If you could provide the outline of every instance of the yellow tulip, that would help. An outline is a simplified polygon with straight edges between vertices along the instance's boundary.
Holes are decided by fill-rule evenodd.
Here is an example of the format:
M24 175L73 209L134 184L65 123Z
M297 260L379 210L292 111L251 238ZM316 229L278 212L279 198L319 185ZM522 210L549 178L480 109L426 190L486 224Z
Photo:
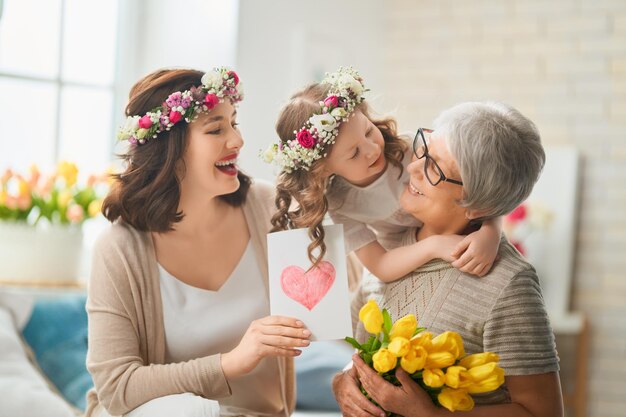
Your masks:
M499 358L497 354L490 352L484 352L480 353L469 355L462 359L459 363L459 365L468 369L488 363L493 362L498 362Z
M388 344L388 350L397 357L402 357L406 355L409 351L411 347L409 340L403 337L396 337Z
M417 327L417 322L416 318L412 313L401 318L394 323L390 332L390 337L392 340L397 337L402 337L406 339L411 339Z
M397 361L397 357L393 354L387 349L381 348L372 357L374 369L380 373L383 373L395 368Z
M69 202L72 198L72 193L68 190L63 190L65 191L60 192L57 198L57 203L59 207L63 208L67 207L67 206Z
M435 337L432 341L433 346L432 349L437 352L446 351L451 353L454 357L456 359L465 355L465 353L462 338L457 332L447 331Z
M28 195L30 196L30 191L31 193L29 182L25 181L21 176L18 181L18 196L22 197Z
M488 363L470 368L468 371L472 377L475 381L479 381L483 380L487 378L495 372L496 368L498 368L497 363L493 362Z
M383 317L381 312L377 304L374 300L369 300L361 309L359 312L359 318L361 322L363 322L365 328L368 333L373 334L377 334L381 332L383 324Z
M471 396L465 390L461 389L443 388L441 392L438 395L438 402L444 407L450 411L453 412L457 410L463 411L467 411L472 410L474 406L474 402Z
M468 392L473 394L493 391L500 387L504 382L504 371L502 368L498 367L496 363L491 362L486 364L475 367L468 370L468 374L473 381L473 383L467 387Z
M61 161L58 166L58 174L63 177L68 188L72 186L76 183L77 176L78 174L78 170L77 166L73 163L65 161Z
M432 341L433 333L425 331L416 335L411 338L411 342L412 346L420 346L428 351L432 350Z
M423 376L423 382L428 386L434 388L438 388L444 385L445 381L445 375L441 369L424 369L422 376Z
M461 366L451 366L447 368L445 376L446 376L445 384L452 388L464 388L470 385L474 382L467 371L467 369Z
M7 199L8 193L6 191L2 190L0 190L0 205L4 205Z
M88 213L89 217L94 217L98 215L101 211L103 202L102 199L98 199L91 202L88 207Z
M408 353L401 358L400 365L408 374L412 374L419 370L423 369L425 364L428 353L422 346L412 346Z
M425 365L425 368L431 369L436 368L445 368L450 366L454 364L456 360L455 356L450 352L444 351L442 352L428 352L428 354Z

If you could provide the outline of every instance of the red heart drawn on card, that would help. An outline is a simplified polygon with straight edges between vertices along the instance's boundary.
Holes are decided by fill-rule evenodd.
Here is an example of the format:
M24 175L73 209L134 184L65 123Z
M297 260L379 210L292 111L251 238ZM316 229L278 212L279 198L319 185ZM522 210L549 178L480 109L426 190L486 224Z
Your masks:
M327 293L334 282L336 274L334 266L330 262L322 261L315 267L306 272L301 268L297 266L289 266L284 269L281 274L281 286L285 294L290 298L305 306L307 309L312 310Z

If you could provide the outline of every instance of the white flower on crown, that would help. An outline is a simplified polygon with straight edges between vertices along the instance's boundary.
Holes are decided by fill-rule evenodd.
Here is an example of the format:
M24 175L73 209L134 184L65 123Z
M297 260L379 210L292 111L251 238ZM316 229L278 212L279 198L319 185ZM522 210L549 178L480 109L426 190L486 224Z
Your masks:
M146 137L148 130L148 129L141 128L136 131L136 136L135 134L136 139L143 139Z
M339 79L339 85L341 89L350 90L358 96L363 93L364 89L361 83L355 79L352 75L348 74L342 74Z
M272 144L264 151L262 151L260 155L263 160L267 163L271 163L274 159L277 150L277 146L276 144Z
M141 117L139 116L128 116L125 122L124 127L119 130L117 136L119 140L127 140L136 132L139 127L139 121Z
M326 98L320 101L320 109L310 116L301 129L294 131L295 138L271 145L266 151L258 153L263 160L280 166L283 171L289 173L299 169L308 170L315 161L327 155L326 147L335 143L339 125L346 120L355 107L364 100L363 94L366 90L361 77L358 72L351 67L340 67L336 72L328 73L321 83L330 85ZM311 136L316 142L311 144ZM308 132L309 136L303 133Z
M124 129L128 130L134 130L138 129L139 125L140 116L129 116L126 121Z
M203 85L209 89L213 88L218 89L221 87L223 82L222 75L219 71L209 71L202 76L201 81Z
M189 90L171 93L162 105L149 111L145 115L128 116L123 127L118 130L117 137L121 140L127 140L133 145L142 144L155 137L161 132L168 131L177 123L184 121L189 123L196 119L200 113L210 112L218 103L223 103L227 97L234 106L243 99L243 91L237 73L225 67L220 67L204 74L201 78L202 85L193 87Z
M337 122L335 118L330 114L326 113L312 116L309 120L312 126L320 132L326 131L327 132L331 132L337 127Z
M338 119L342 119L347 115L347 111L343 108L342 107L338 107L334 109L333 109L330 114L335 118Z

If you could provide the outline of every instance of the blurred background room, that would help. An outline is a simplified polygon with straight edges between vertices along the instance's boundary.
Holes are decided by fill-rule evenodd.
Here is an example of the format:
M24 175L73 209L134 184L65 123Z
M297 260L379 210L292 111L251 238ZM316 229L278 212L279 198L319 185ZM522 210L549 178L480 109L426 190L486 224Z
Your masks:
M0 313L0 341L0 417L30 415L15 410L23 403L32 411L46 400L44 389L67 400L73 412L83 407L82 390L91 383L84 375L84 290L89 274L89 248L105 222L96 213L107 186L106 173L119 168L114 156L124 148L114 140L131 85L142 76L160 67L188 67L205 71L221 64L234 67L243 81L246 97L240 105L238 119L245 143L239 162L242 169L253 176L273 181L277 171L257 156L276 137L274 126L279 110L292 92L342 65L353 65L364 76L374 110L397 117L401 132L429 126L440 111L462 101L497 100L511 104L536 123L548 153L546 168L521 217L511 218L507 229L537 267L557 340L568 417L624 417L626 381L626 145L626 0L343 0L0 0L0 174L3 182L0 197L0 311L7 310L6 321ZM15 382L17 359L26 359L43 378L23 384ZM36 183L54 194L56 203L51 205L31 193ZM48 313L50 300L64 300L67 310ZM26 385L38 391L30 396L21 389ZM57 325L62 336L49 333Z

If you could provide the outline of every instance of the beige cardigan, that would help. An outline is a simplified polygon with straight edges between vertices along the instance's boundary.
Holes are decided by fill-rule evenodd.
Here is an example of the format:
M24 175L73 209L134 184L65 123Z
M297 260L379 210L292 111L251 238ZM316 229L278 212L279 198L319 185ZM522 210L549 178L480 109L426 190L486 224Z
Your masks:
M182 363L165 364L165 339L158 267L150 233L137 231L123 222L117 222L99 237L94 249L87 303L89 338L87 367L93 378L95 386L88 394L86 417L97 415L103 406L111 415L121 415L152 399L168 395L188 392L211 399L229 396L231 392L220 365L220 353ZM267 248L266 239L274 206L274 188L266 183L254 182L249 191L243 209L268 295ZM277 360L285 415L290 415L295 406L295 379L292 359L274 358L269 360ZM250 394L262 396L262 391Z

